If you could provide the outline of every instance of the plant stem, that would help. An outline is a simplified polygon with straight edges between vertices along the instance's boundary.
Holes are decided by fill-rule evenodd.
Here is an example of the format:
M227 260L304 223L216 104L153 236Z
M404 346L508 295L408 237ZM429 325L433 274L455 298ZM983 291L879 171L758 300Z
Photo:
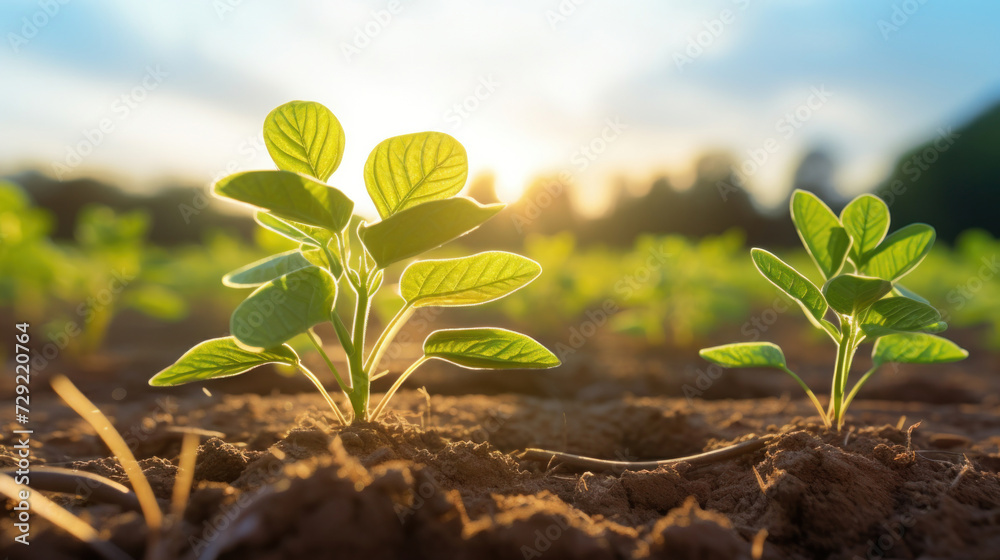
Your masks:
M837 359L830 397L833 401L833 420L838 431L842 428L846 406L844 402L844 393L854 354L856 350L859 331L853 324L846 321L843 324L843 334L838 349Z
M372 421L378 420L379 416L381 415L390 399L408 377L411 374L421 365L429 359L427 356L423 356L411 365L407 370L403 372L386 393L372 413Z
M785 366L784 371L793 377L800 385L809 397L819 413L820 417L823 421L826 427L830 427L830 421L819 400L804 381L796 374L786 367Z
M347 425L348 423L346 419L333 399L326 390L321 381L309 370L300 362L296 363L296 365L301 372L316 386L334 412L337 418L342 424Z
M839 428L843 402L842 379L845 374L844 367L850 340L850 327L845 319L842 323L842 334L841 339L838 344L838 348L833 379L831 387L832 417L832 422Z
M331 372L333 373L342 391L346 394L350 394L352 387L345 384L334 364L322 347L322 342L311 327L307 332L310 340L314 346L323 358Z
M370 297L366 288L368 272L363 260L360 264L361 268L358 275L360 280L354 288L356 293L356 302L352 341L354 350L349 356L350 373L353 387L352 393L348 395L351 401L354 413L354 420L366 421L368 417L368 408L370 389L370 384L363 361L365 334L367 323L367 318L370 308Z
M881 364L876 364L863 375L858 381L850 392L846 399L844 407L845 409L849 406L860 389L869 378L871 377Z
M845 368L845 374L841 382L840 391L843 395L846 391L851 367L854 355L859 344L859 340L862 335L860 331L856 329L854 329L848 345L847 358L847 364ZM842 410L846 413L847 406L846 399Z
M336 235L339 250L342 260L342 265L345 270L349 267L350 255L350 244L349 239L345 241L345 237L338 232Z
M371 371L377 368L389 344L401 328L416 310L407 302L389 322L377 341L374 346L365 363L365 367L366 371Z

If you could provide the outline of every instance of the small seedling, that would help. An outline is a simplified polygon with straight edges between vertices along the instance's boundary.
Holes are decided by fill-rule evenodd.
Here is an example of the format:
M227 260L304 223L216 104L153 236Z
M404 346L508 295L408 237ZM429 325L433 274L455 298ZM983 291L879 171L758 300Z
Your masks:
M872 195L860 195L844 208L839 218L816 195L796 189L791 200L791 216L802 242L825 281L821 288L773 254L758 248L751 249L752 260L763 276L798 303L811 323L829 335L838 348L832 383L830 404L826 410L804 381L787 367L783 352L777 345L767 342L738 343L702 349L699 354L707 360L726 368L763 367L780 369L793 377L806 392L827 426L842 427L846 410L864 384L881 365L888 363L944 363L964 359L969 353L952 342L932 334L947 329L939 312L926 300L897 283L926 257L935 239L935 230L927 224L911 224L887 236L890 219L888 208L882 200ZM858 346L867 341L874 342L871 368L846 392L852 361ZM828 314L836 317L839 326L826 319Z
M299 248L252 263L223 277L225 286L255 289L231 315L231 336L201 342L149 381L152 386L168 386L236 375L266 363L294 365L319 389L342 423L347 420L319 380L286 342L304 333L320 353L352 407L354 421L375 421L406 378L426 360L438 359L471 369L552 368L560 362L551 352L526 335L496 328L439 329L425 339L422 356L402 373L376 407L369 406L370 385L388 345L415 310L430 306L472 306L499 299L527 285L542 272L538 263L519 255L494 250L460 258L415 261L402 272L398 288L404 302L367 354L365 336L373 297L381 288L386 267L429 251L477 228L503 208L503 204L481 205L472 199L456 196L466 183L468 164L465 148L451 136L435 131L392 137L375 146L364 168L364 183L381 219L349 228L355 203L339 190L324 183L340 164L344 149L344 132L335 115L319 103L294 101L273 109L264 122L264 140L278 170L237 173L221 179L212 187L215 195L255 207L257 224L301 244ZM344 379L323 349L323 344L312 328L324 322L331 322L347 357L349 373ZM338 283L342 280L353 293L353 324L349 329L337 311ZM361 246L360 254L351 255L352 246Z

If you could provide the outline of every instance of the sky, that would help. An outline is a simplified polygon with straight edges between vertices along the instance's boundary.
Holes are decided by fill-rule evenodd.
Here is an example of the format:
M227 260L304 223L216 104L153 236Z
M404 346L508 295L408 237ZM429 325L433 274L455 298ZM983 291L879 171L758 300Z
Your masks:
M866 190L883 180L901 151L973 117L1000 97L1000 34L995 32L1000 2L929 0L870 1L705 0L527 0L442 2L429 0L266 2L259 0L7 0L0 5L0 175L34 167L57 178L110 177L128 189L143 190L174 180L204 185L233 171L273 168L262 142L261 123L271 108L293 99L320 101L335 113L346 130L346 156L329 182L360 201L359 212L374 215L363 189L362 168L371 149L385 137L435 129L455 136L469 151L470 177L487 170L494 172L500 197L511 202L537 173L569 173L585 210L599 211L617 181L643 185L664 173L680 186L691 181L696 157L711 150L726 150L735 155L741 177L762 205L773 205L784 198L799 160L813 147L828 150L836 164L835 184L847 195Z

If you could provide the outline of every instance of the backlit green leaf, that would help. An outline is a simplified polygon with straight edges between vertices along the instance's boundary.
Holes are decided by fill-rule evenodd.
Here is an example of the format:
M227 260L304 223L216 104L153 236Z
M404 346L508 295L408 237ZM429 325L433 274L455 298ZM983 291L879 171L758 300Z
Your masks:
M859 276L850 274L843 274L829 280L823 287L823 293L830 307L841 314L853 316L864 310L890 292L893 285L888 281L877 278Z
M323 247L332 239L334 234L325 228L284 220L262 211L256 211L254 217L255 221L264 228L297 242L318 247Z
M878 197L869 194L865 194L856 198L845 207L841 214L841 222L853 241L851 252L852 258L859 267L863 265L871 252L875 249L884 238L888 230L890 222L889 210L885 203Z
M296 249L264 258L227 274L222 279L223 284L229 287L240 288L256 287L293 271L310 266L326 266L321 250L315 249L304 253Z
M365 165L364 178L368 192L383 219L401 211L429 201L444 199L456 194L461 190L465 183L468 171L467 155L463 146L451 136L438 132L423 132L389 138L380 143L371 153Z
M475 229L502 209L504 204L481 205L469 198L457 197L428 202L399 212L371 226L365 225L360 228L359 235L380 268L384 268L395 262L415 256L446 243Z
M215 183L214 192L218 195L264 209L284 219L338 231L343 230L349 222L353 211L354 203L340 191L303 175L287 171L251 171L229 175Z
M179 358L175 363L158 373L148 381L151 386L173 386L198 381L234 376L264 364L273 363L280 363L292 365L298 362L298 357L292 348L286 345L281 345L269 350L259 352L247 350L239 346L233 337L223 337L209 340L199 343Z
M775 344L767 342L749 342L747 343L736 343L701 349L699 353L701 357L715 364L728 368L755 367L769 367L785 369L786 365L785 358L781 349Z
M328 320L336 297L336 282L329 272L319 267L309 266L289 273L262 285L237 307L231 318L230 325L231 332L243 347L258 350L277 346L315 325Z
M303 101L292 101L276 108L269 113L265 120L263 129L265 143L269 153L279 169L304 174L325 182L339 165L343 156L345 140L344 131L339 121L329 109L319 103Z
M559 366L560 362L555 355L536 341L526 335L498 328L443 329L431 333L424 342L424 353L427 357L441 359L469 369L543 369Z
M429 260L416 262L407 267L400 278L400 289L402 298L415 307L436 306L459 306L479 304L499 299L519 289L534 280L541 272L540 265L528 258L508 252L492 251L455 259Z
M927 364L952 362L964 359L968 356L968 352L949 340L933 335L921 333L902 333L888 335L878 339L875 344L872 353L873 366L891 362L900 363L914 363Z
M929 305L931 303L927 299L898 283L894 283L893 286L892 294L897 296L906 297Z
M822 320L828 308L827 303L819 289L812 282L774 255L762 249L753 248L750 253L757 268L765 278L795 300L802 308L811 321L818 322Z
M936 235L933 228L925 224L911 224L889 235L871 254L862 270L865 274L882 278L887 280L894 281L902 277L919 264L926 256L934 243Z
M891 297L877 301L873 304L863 321L861 328L869 337L873 338L899 332L906 332L923 330L936 324L941 319L940 314L936 309L926 304L904 297Z
M825 279L830 279L840 272L851 244L851 239L837 217L826 204L813 194L802 190L795 190L791 200L791 216L801 240Z
M924 327L920 329L921 332L926 333L939 333L944 331L948 329L948 324L944 321L939 321Z

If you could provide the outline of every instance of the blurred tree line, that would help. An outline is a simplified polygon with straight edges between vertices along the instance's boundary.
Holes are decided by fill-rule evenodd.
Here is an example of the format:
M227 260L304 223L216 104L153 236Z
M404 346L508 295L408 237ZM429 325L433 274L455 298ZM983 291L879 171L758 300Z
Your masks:
M906 152L899 158L889 179L877 187L874 191L885 200L898 223L924 222L935 226L939 238L951 243L962 230L975 227L990 231L995 237L1000 235L1000 222L996 213L1000 208L1000 103L983 113L964 126L953 129L946 127L937 130L934 137Z
M676 190L667 176L657 179L645 193L637 196L619 186L615 202L605 215L592 219L583 219L573 206L573 186L552 177L540 178L529 187L521 199L473 234L472 240L498 240L511 245L527 233L553 234L559 231L573 231L581 243L599 242L628 246L641 233L672 233L698 237L719 234L734 227L745 231L749 245L798 244L786 207L793 189L797 188L816 193L838 213L849 200L834 187L835 161L824 148L810 150L800 161L783 203L775 212L762 211L753 201L734 169L737 162L728 153L705 154L697 163L694 184L685 190ZM960 128L939 128L934 136L899 157L889 178L870 190L887 202L896 224L924 222L935 226L940 240L951 244L964 229L980 228L1000 237L1000 222L994 213L1000 210L1000 105L995 105ZM485 202L496 200L491 177L484 176L471 184L467 194Z
M169 246L201 243L208 230L219 229L233 232L247 239L251 239L255 224L248 216L221 212L203 187L167 185L150 195L133 194L111 184L88 178L65 181L59 181L36 172L26 172L9 178L24 189L36 205L48 209L56 221L51 235L54 239L71 240L76 229L80 210L89 205L96 204L107 206L118 212L140 210L149 217L149 242L156 245Z
M657 178L642 195L634 195L623 185L617 185L614 202L604 215L594 218L583 217L574 206L575 188L563 178L541 176L528 187L520 200L464 240L467 244L518 248L529 233L551 234L571 231L581 244L602 243L628 247L642 233L666 234L673 233L697 237L719 234L734 228L742 229L751 245L798 244L785 204L772 213L757 207L734 170L738 162L727 153L707 153L697 161L693 185L677 190L669 177ZM941 240L951 243L962 230L977 227L1000 236L1000 223L993 214L1000 206L1000 105L996 105L956 130L940 128L934 136L900 156L889 179L871 189L888 203L896 223L926 222L935 226ZM56 219L55 238L71 239L79 211L85 204L100 203L120 211L142 209L150 215L150 243L167 246L201 242L207 229L225 229L251 240L254 225L250 217L218 211L203 187L170 186L148 196L127 193L113 186L90 179L61 182L31 171L10 178L23 186L37 205L50 209ZM816 148L802 157L786 196L796 187L816 193L838 212L847 201L834 187L835 162L826 149ZM485 203L497 200L493 177L485 173L471 180L465 194Z

